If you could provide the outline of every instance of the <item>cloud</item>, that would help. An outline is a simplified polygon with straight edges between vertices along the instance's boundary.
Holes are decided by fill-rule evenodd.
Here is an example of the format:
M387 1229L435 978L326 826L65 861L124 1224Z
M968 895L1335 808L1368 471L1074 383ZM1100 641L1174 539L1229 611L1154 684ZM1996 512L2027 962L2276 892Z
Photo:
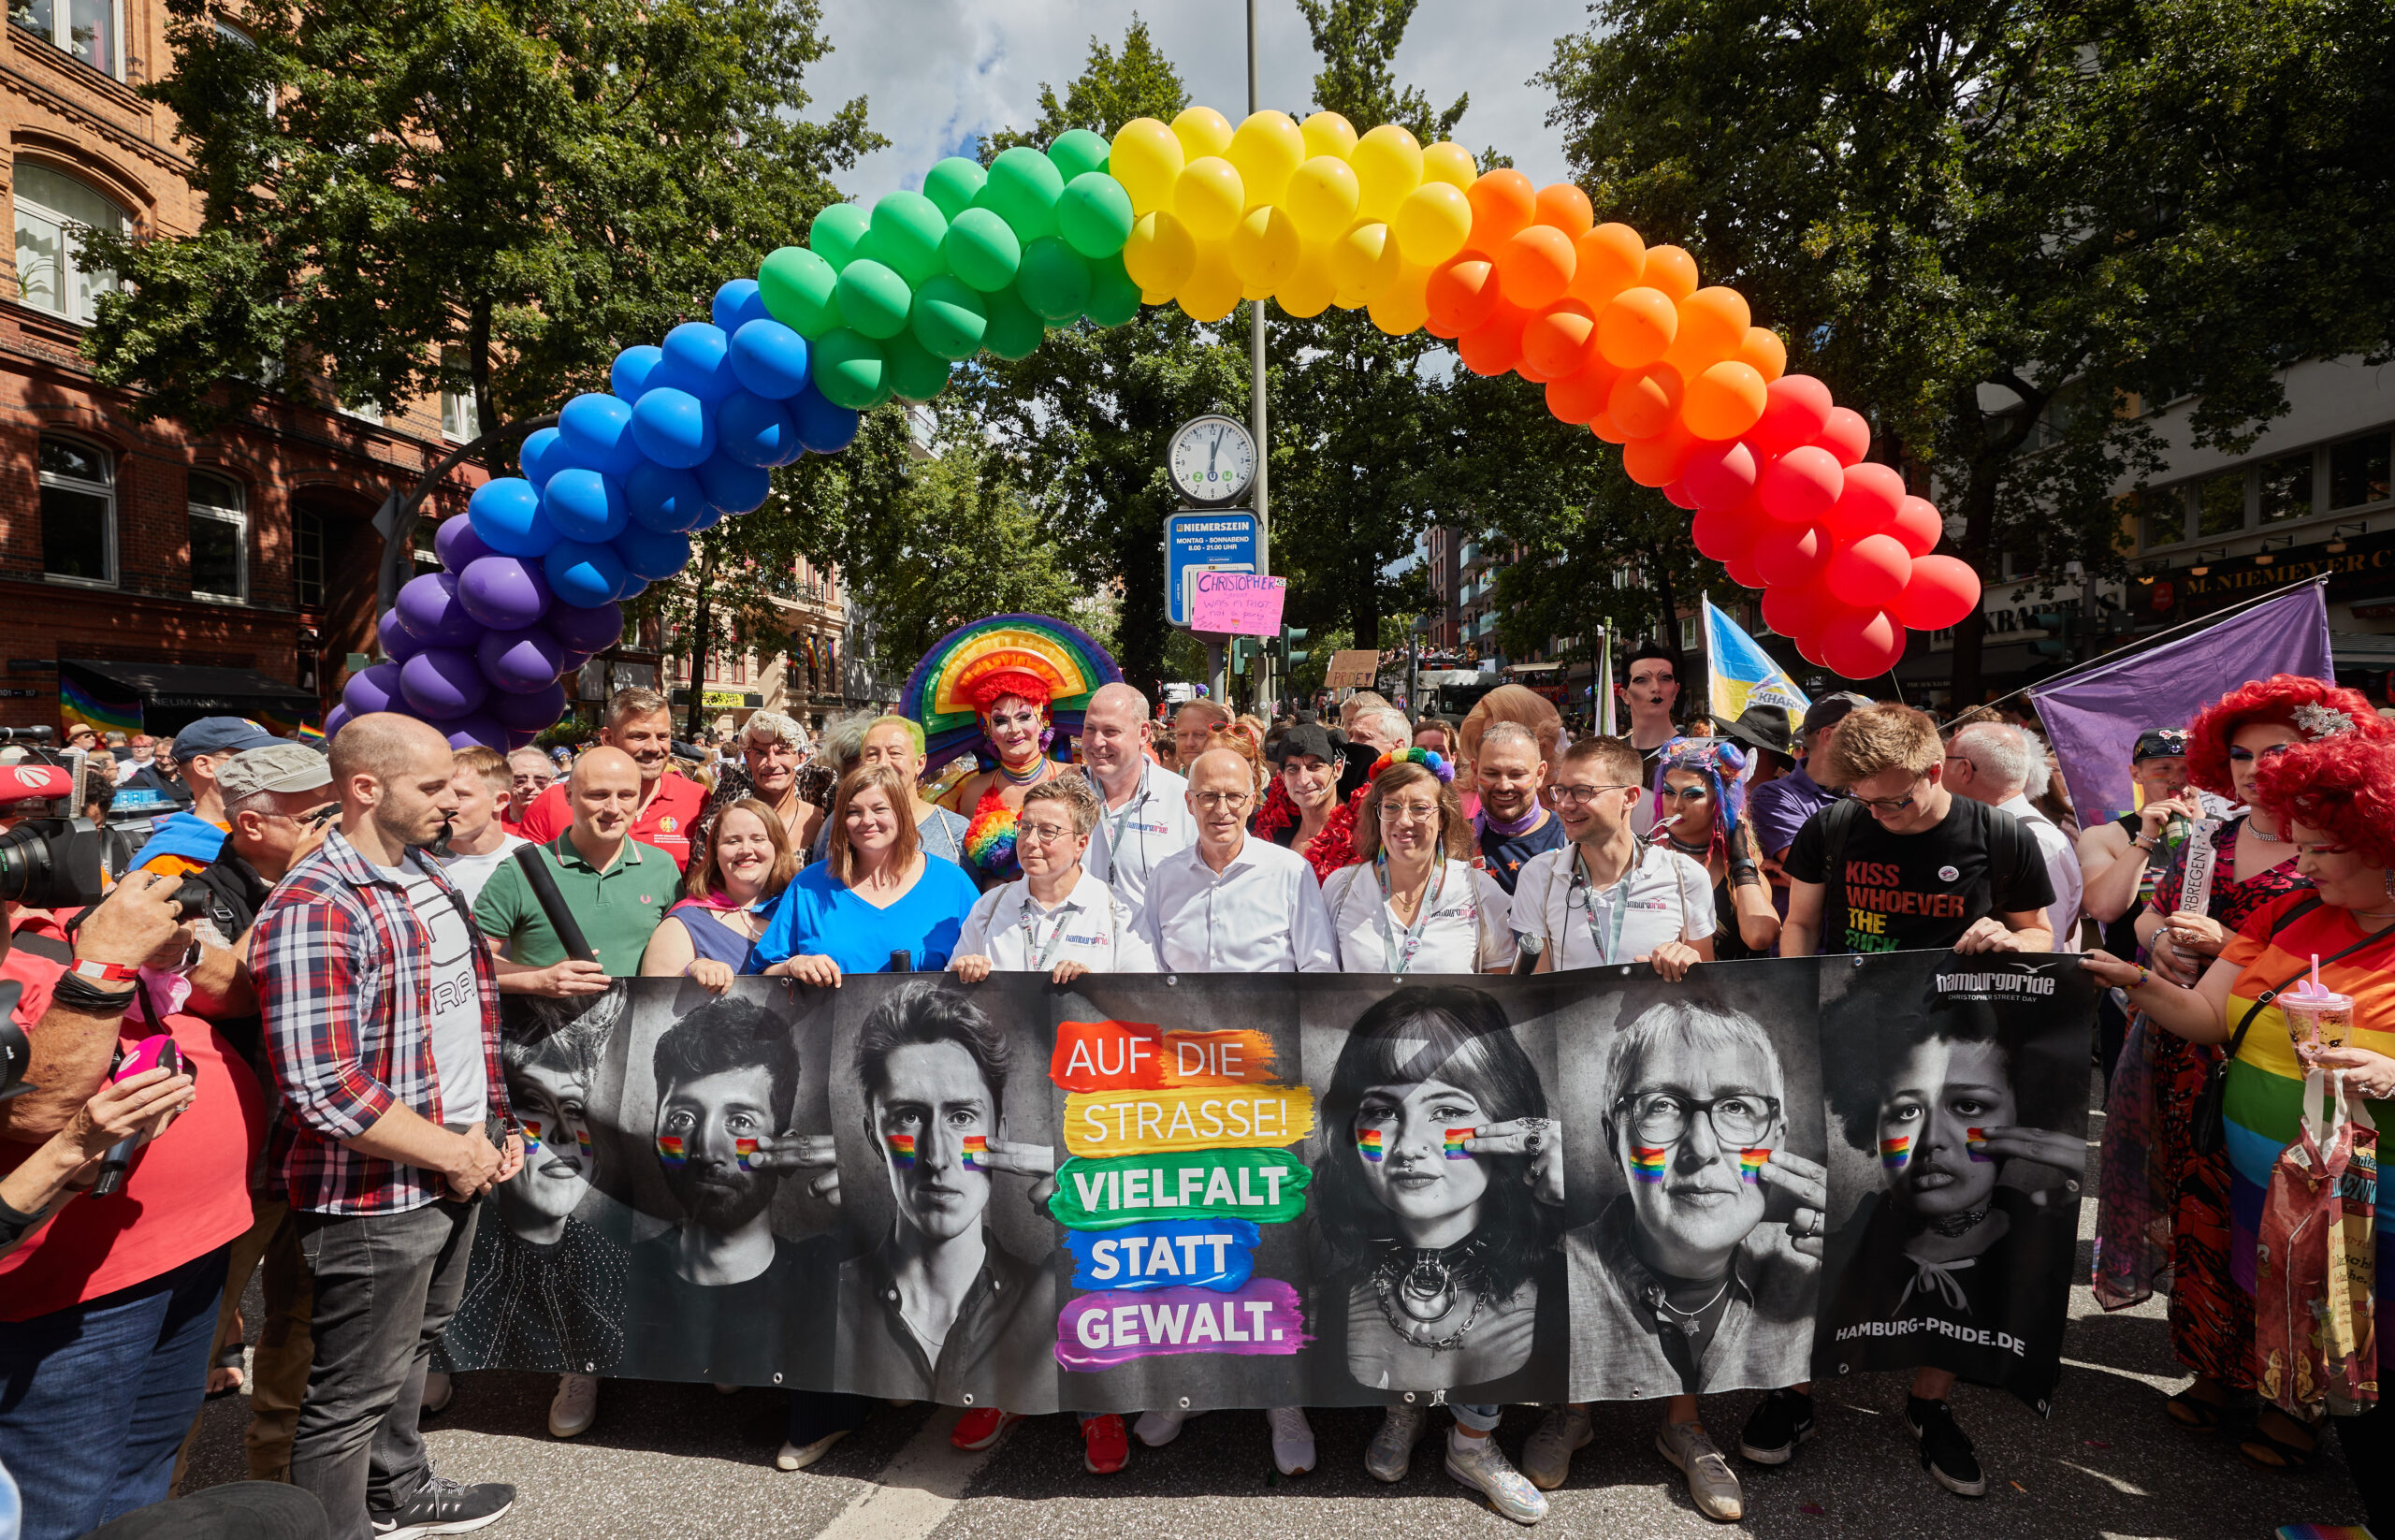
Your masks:
M1247 101L1243 11L1220 0L825 0L825 29L835 51L809 73L814 116L860 94L868 97L871 125L893 142L843 179L845 190L868 201L888 191L918 187L928 167L989 132L1033 123L1042 82L1063 89L1081 72L1092 37L1118 45L1135 12L1146 19L1158 45L1179 68L1193 99L1239 121ZM1583 28L1586 15L1575 0L1422 0L1397 59L1400 79L1421 87L1438 108L1469 92L1472 106L1456 132L1474 152L1493 144L1540 184L1560 179L1566 169L1558 135L1544 123L1552 98L1527 81L1549 59L1556 37ZM1299 15L1288 0L1258 0L1260 102L1296 113L1311 107L1311 80L1320 65Z

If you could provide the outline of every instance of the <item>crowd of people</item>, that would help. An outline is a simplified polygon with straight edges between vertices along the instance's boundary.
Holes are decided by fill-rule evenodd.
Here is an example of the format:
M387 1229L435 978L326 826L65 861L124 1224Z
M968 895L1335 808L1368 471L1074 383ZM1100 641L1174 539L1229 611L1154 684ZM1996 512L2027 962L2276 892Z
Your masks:
M2304 1075L2332 1069L2359 1099L2395 1100L2395 734L2351 690L2285 676L2250 683L2185 721L2137 724L2138 809L2083 829L2034 727L1984 708L1945 725L1905 705L1836 693L1805 709L1683 720L1674 656L1646 646L1624 667L1624 735L1570 737L1551 703L1518 685L1495 689L1460 722L1414 718L1374 692L1264 720L1201 699L1168 715L1121 682L1097 688L1060 743L1050 680L1016 668L978 680L979 752L936 766L922 720L893 713L806 726L757 711L723 744L677 745L666 698L636 688L609 700L595 739L562 766L541 750L452 749L434 728L391 714L356 718L323 749L217 718L132 748L117 778L173 804L108 898L77 917L11 911L31 1090L0 1103L0 1459L18 1482L29 1540L64 1540L137 1520L176 1487L203 1397L249 1380L248 1483L185 1497L182 1523L305 1496L341 1540L464 1532L509 1511L513 1489L434 1474L419 1430L456 1392L440 1345L475 1256L477 1199L535 1163L560 1237L590 1176L588 1144L559 1137L580 1072L504 1039L501 997L587 998L624 977L683 978L718 995L755 974L835 989L849 974L1173 972L1346 972L1406 978L1639 965L1672 981L1706 962L1904 951L2076 952L2108 992L2093 1031L2117 1126L2143 1141L2103 1164L2099 1298L2112 1306L2170 1289L2172 1344L2194 1381L2167 1403L2170 1418L2272 1470L2304 1466L2325 1427L2296 1410L2257 1332L2255 1255L2273 1164L2301 1139ZM1499 1446L1497 1402L1389 1408L1363 1463L1393 1483L1434 1433L1443 1469L1512 1519L1535 1524L1592 1431L1586 1406L1551 1405L1515 1459ZM1809 1385L1771 1387L1734 1438L1716 1438L1694 1384L1661 1404L1655 1446L1709 1518L1746 1513L1735 1463L1785 1464L1818 1430ZM1988 1487L1941 1370L1912 1374L1906 1429L1931 1480L1967 1498ZM711 1285L811 1278L757 1213L674 1265ZM2395 1442L2374 1403L2331 1418L2373 1521L2395 1534ZM792 1391L779 1467L804 1470L875 1411L864 1397ZM1183 1434L1184 1412L1081 1415L1085 1469L1103 1475ZM2310 957L2355 1010L2342 1045L2307 1044L2278 1003ZM601 1415L602 1380L567 1373L553 1393L549 1432L574 1438ZM1264 1413L1283 1475L1317 1463L1305 1409ZM67 1201L128 1135L149 1140L113 1197ZM900 1313L933 1300L902 1245L876 1263ZM988 1448L1019 1418L978 1404L955 1423L959 1447ZM1723 1158L1683 1126L1670 1159ZM255 1271L266 1319L243 1323L238 1300ZM828 1148L778 1155L798 1173L832 1164ZM1528 1124L1481 1145L1536 1154Z

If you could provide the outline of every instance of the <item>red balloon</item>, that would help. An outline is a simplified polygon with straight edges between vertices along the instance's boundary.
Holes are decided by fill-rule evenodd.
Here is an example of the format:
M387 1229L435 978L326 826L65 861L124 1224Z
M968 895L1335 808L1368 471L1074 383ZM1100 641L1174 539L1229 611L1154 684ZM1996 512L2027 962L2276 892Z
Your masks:
M1545 386L1546 405L1559 421L1575 424L1587 424L1604 408L1618 373L1600 358L1576 373L1550 380Z
M1943 533L1943 521L1935 506L1926 500L1908 495L1900 503L1896 516L1886 531L1899 540L1915 558L1924 557L1934 550Z
M1749 555L1758 538L1758 526L1738 509L1710 509L1699 507L1691 522L1691 540L1701 554L1715 561L1725 563Z
M1438 338L1453 340L1485 323L1495 311L1501 297L1494 266L1477 253L1467 251L1434 269L1425 283L1426 328Z
M1685 484L1685 472L1683 477L1664 487L1662 490L1667 500L1676 507L1689 511L1694 511L1698 506L1687 491Z
M1824 427L1814 442L1835 454L1841 467L1852 467L1861 464L1868 454L1870 432L1867 423L1861 415L1847 408L1834 407L1828 414Z
M1825 384L1808 375L1788 374L1768 384L1764 415L1747 438L1760 455L1776 456L1814 441L1820 435L1835 404Z
M1847 469L1840 496L1823 522L1837 540L1851 541L1887 530L1896 516L1906 494L1902 474L1889 466L1865 462Z
M1700 508L1735 508L1752 497L1759 472L1753 453L1740 441L1704 443L1691 455L1684 474L1685 485Z
M1814 632L1823 617L1840 608L1824 589L1816 585L1801 587L1773 587L1766 589L1762 603L1764 620L1776 632L1801 639Z
M1808 525L1820 522L1838 499L1843 486L1843 471L1829 451L1807 444L1791 450L1763 471L1758 482L1758 491L1764 505L1773 517L1791 524Z
M1926 554L1911 560L1909 579L1893 605L1895 615L1909 628L1924 631L1940 630L1957 623L1980 603L1981 585L1978 574L1968 564L1954 557Z
M1823 578L1830 592L1841 602L1860 609L1877 610L1892 603L1905 588L1909 578L1913 558L1892 535L1874 534L1840 547L1831 557Z
M1741 553L1736 556L1723 560L1722 565L1729 577L1742 588L1749 589L1762 589L1765 588L1760 575L1753 570L1750 554Z
M1521 360L1521 341L1525 314L1515 307L1500 302L1481 325L1463 334L1457 343L1457 353L1468 369L1482 376L1496 376L1517 368Z
M1815 632L1795 637L1795 644L1800 654L1805 660L1818 667L1828 668L1828 663L1821 644L1820 632Z
M1626 444L1630 436L1614 424L1607 411L1600 410L1589 419L1588 425L1592 433L1602 441L1610 444L1619 445Z
M1819 581L1833 553L1832 541L1816 527L1793 525L1773 520L1755 540L1753 553L1756 568L1773 588L1805 588Z
M1848 680L1865 680L1888 673L1904 655L1905 634L1887 615L1877 610L1849 611L1829 617L1818 633L1825 665Z

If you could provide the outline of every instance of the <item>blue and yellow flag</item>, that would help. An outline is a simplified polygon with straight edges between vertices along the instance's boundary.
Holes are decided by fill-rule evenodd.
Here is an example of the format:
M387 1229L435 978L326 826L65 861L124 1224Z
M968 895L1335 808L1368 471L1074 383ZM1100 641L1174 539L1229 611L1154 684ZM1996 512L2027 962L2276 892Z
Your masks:
M1701 601L1707 642L1708 698L1712 714L1733 720L1756 705L1783 707L1799 720L1810 703L1780 666L1735 622L1706 599Z

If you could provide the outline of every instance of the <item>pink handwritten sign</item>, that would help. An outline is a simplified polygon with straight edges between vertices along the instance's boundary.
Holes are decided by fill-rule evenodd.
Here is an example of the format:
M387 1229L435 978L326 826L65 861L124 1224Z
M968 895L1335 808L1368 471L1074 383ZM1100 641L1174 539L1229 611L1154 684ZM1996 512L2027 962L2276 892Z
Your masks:
M1282 577L1230 572L1201 572L1193 578L1191 630L1198 632L1255 636L1278 635L1282 624L1287 580Z

